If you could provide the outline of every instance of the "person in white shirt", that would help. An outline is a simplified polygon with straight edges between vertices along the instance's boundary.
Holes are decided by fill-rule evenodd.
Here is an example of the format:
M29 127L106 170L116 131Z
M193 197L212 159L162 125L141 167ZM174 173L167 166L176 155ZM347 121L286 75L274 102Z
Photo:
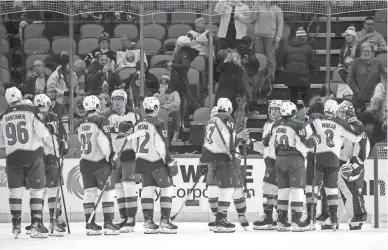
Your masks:
M121 70L123 68L127 67L134 68L136 67L136 63L140 61L140 49L136 49L135 47L136 43L126 36L122 36L121 39L122 44L121 49L117 51L116 55L117 59L117 71ZM148 67L148 63L145 53L144 56L144 61L146 65L146 67Z

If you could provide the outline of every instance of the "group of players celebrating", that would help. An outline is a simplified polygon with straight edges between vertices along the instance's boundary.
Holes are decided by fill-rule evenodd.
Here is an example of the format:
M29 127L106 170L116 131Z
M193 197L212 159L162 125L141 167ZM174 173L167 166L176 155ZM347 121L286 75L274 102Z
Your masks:
M220 98L211 113L211 117L205 129L204 143L199 165L206 179L210 209L215 216L215 221L209 223L209 229L217 233L235 232L235 225L226 221L230 204L233 200L241 226L247 228L249 224L245 216L246 206L245 168L241 163L240 148L245 147L263 153L266 169L263 184L263 202L264 214L261 219L253 223L256 230L275 229L282 231L306 231L315 220L318 193L324 190L327 202L317 220L322 225L322 229L338 228L337 208L339 189L345 201L351 203L354 211L346 211L354 216L350 223L351 229L360 229L367 216L361 193L363 173L363 163L369 152L369 143L362 125L356 118L352 104L346 101L339 104L333 100L326 101L323 114L311 113L308 122L304 123L295 119L297 108L293 103L274 100L269 105L270 120L264 126L263 141L250 140L248 130L238 127L232 115L233 109L229 98ZM174 190L172 177L178 174L177 161L171 158L168 148L166 124L158 118L160 103L156 97L146 97L143 102L145 117L141 118L134 109L127 106L127 93L122 90L115 90L111 96L112 108L101 113L99 97L93 96L84 97L83 104L87 114L77 125L77 133L81 148L80 171L82 176L84 191L83 203L87 235L115 235L134 231L138 206L138 193L135 176L139 174L142 182L141 205L144 218L144 234L162 233L171 234L177 233L177 226L172 223L170 217ZM25 187L30 189L31 224L26 229L32 238L46 238L50 235L63 236L67 225L61 217L61 211L59 189L63 157L68 151L66 136L60 133L58 117L50 111L51 101L44 93L36 96L33 104L23 100L20 91L14 87L6 90L5 97L10 107L0 115L0 147L5 148L6 156L10 211L12 216L12 231L17 239L21 231L22 196ZM158 226L153 220L155 188L159 187L161 218ZM50 232L43 224L42 211L46 193L50 217ZM101 200L104 221L103 228L95 222L95 210ZM120 219L118 223L114 223L115 197L119 208ZM307 202L307 219L302 219L305 194ZM292 220L288 223L288 209L289 199L291 203ZM276 207L277 221L272 215ZM98 189L102 190L98 198Z

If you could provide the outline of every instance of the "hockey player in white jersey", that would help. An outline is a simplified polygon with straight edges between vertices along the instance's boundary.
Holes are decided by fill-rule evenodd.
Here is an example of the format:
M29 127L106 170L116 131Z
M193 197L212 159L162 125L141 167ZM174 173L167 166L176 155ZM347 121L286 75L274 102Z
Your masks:
M276 220L273 219L273 211L275 207L275 213L276 211L277 195L278 191L277 182L277 177L275 168L275 164L276 158L274 145L271 144L264 148L263 156L266 168L265 169L265 174L263 180L263 184L262 188L263 192L263 208L264 214L261 219L254 222L253 225L253 229L257 230L276 229ZM270 136L271 129L274 122L281 118L280 110L284 101L278 100L272 100L269 106L268 111L270 119L264 124L263 133L263 138ZM256 148L261 146L262 142L254 142L252 146L253 150L261 152L261 150Z
M212 169L212 173L215 177L212 183L216 180L219 190L216 220L214 226L214 232L218 233L235 232L235 225L226 221L228 209L232 200L234 201L239 216L239 220L243 227L247 227L249 224L246 219L244 213L246 208L245 201L245 196L243 188L244 180L241 180L240 166L241 160L238 154L238 149L235 144L236 140L236 135L234 127L234 118L230 115L232 112L232 105L229 99L225 98L220 98L217 103L218 113L211 119L206 127L205 138L202 155L200 159L200 165L204 164L211 165ZM236 206L236 200L241 201Z
M338 180L338 186L348 217L352 217L349 223L350 230L360 230L367 217L367 211L366 211L364 198L362 192L364 177L364 162L368 156L370 151L370 144L363 125L360 121L357 120L354 108L351 102L344 100L339 106L337 117L348 122L352 128L356 133L361 135L361 140L356 143L352 143L347 139L345 137L340 156L340 166Z
M338 229L338 223L337 211L338 205L338 168L340 167L339 158L342 145L345 138L354 143L358 141L359 139L353 129L348 125L346 121L336 118L338 107L338 103L334 100L329 100L325 103L324 110L325 115L317 114L311 114L310 120L306 125L305 133L307 139L311 135L316 133L320 137L321 141L316 148L316 154L315 179L314 177L315 189L313 195L317 197L319 183L322 175L323 177L323 185L327 198L329 209L329 217L319 224L330 224L333 229ZM306 186L306 193L312 193L312 186Z
M160 109L160 101L155 97L146 97L143 102L143 106L145 111L146 117L140 120L134 128L134 133L139 133L144 132L144 136L138 137L130 141L136 153L136 173L142 174L142 184L141 203L145 221L144 224L145 234L154 234L158 233L167 234L173 234L177 233L177 226L171 223L170 217L172 205L172 198L174 194L173 176L177 175L178 171L177 161L172 159L168 150L167 133L167 129L166 125L162 120L157 117ZM154 199L156 187L160 187L160 202L161 220L159 226L153 222L154 208Z
M49 230L51 236L63 236L66 226L66 224L61 217L62 210L60 200L57 207L56 201L59 185L59 158L63 155L67 155L68 147L66 141L64 141L66 135L61 133L64 129L59 129L60 124L57 115L52 112L50 112L51 102L50 98L44 94L37 94L34 99L34 104L40 111L44 118L44 123L49 124L54 129L52 137L52 140L56 140L59 146L55 150L45 143L43 141L43 146L45 154L44 158L46 186L44 195L48 197L48 203L50 219ZM26 233L30 235L31 225L26 227ZM51 234L51 228L54 221L54 234ZM53 220L55 213L55 219ZM61 199L60 195L59 199Z
M19 89L12 87L6 90L5 97L9 107L0 115L0 148L5 148L6 155L7 173L9 192L9 201L13 227L12 231L16 239L21 232L22 197L26 183L30 188L30 203L32 227L30 236L33 238L47 238L49 232L42 222L43 196L45 185L45 168L43 160L43 142L47 144L50 148L59 148L53 143L50 131L55 130L49 124L45 125L43 116L36 107L28 105L22 103L22 95Z
M131 130L139 118L135 112L135 111L126 106L127 102L127 93L123 90L119 89L113 91L111 96L112 106L104 115L108 118L110 123L113 148L116 154L119 154L120 160L120 165L114 172L116 200L119 208L120 220L118 224L122 233L134 232L135 218L137 212L138 202L138 192L135 180L135 153L130 143L125 138L118 139L117 136L121 133L126 133Z
M80 162L80 171L82 175L84 194L83 204L86 222L86 235L101 235L102 227L95 223L95 215L90 219L93 213L97 196L98 189L102 190L106 183L107 185L105 191L102 196L102 209L104 221L104 235L116 235L120 234L120 227L113 224L114 216L114 181L108 179L116 167L117 156L114 152L110 132L110 127L108 119L100 114L99 110L100 106L100 101L97 97L92 95L84 98L83 105L87 113L86 117L81 119L77 128L78 139L81 144L81 148L82 152Z

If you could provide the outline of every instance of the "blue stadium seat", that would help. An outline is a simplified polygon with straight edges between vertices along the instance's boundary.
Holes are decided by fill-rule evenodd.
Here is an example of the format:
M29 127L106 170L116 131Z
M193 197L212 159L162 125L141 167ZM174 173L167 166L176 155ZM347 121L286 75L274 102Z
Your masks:
M152 57L150 63L150 68L152 68L158 63L162 61L168 60L166 61L171 61L173 60L172 56L168 55L155 55L153 56Z
M173 24L169 27L168 32L168 38L178 38L179 36L186 35L187 32L193 29L190 25L186 24Z
M8 58L4 55L1 55L1 67L9 70L9 62Z
M118 73L120 77L121 80L123 80L127 78L132 74L136 72L136 68L127 68L129 67L121 69Z
M78 54L83 55L90 53L93 50L99 46L98 43L98 39L96 38L91 37L87 37L80 40L78 44Z
M7 29L4 25L0 25L0 38L7 37L8 32Z
M162 13L162 11L160 10L156 10L154 14L152 14L144 16L144 22L147 23L160 24L164 25L168 22L167 13Z
M194 24L196 18L196 14L194 13L187 13L187 10L185 14L184 11L186 10L176 10L172 13L171 14L171 23L183 23Z
M43 36L43 33L45 29L46 25L42 23L34 23L27 25L24 30L24 34L23 39L25 41L30 38L36 37L40 37Z
M114 37L110 39L110 49L115 52L119 50L121 47L121 38L119 37Z
M143 41L145 53L148 55L153 55L158 53L161 51L162 45L161 41L155 38L144 38ZM137 43L136 47L140 49L141 43L140 39L138 43Z
M8 69L2 68L1 82L4 83L9 84L11 82L11 78L10 73Z
M76 43L73 39L72 42L72 49L70 46L70 38L68 37L54 37L52 43L52 52L55 54L59 54L63 51L68 52L66 53L71 54L76 53L77 49Z
M149 24L144 26L144 37L147 38L155 38L160 39L165 38L166 34L166 30L164 26L159 24Z
M0 38L1 40L1 54L4 54L9 52L10 50L10 46L8 40L5 38Z
M154 75L158 78L159 81L163 75L168 74L170 73L166 70L168 69L162 68L152 68L149 70L149 74L150 73Z
M138 34L138 27L132 24L120 24L116 26L114 30L114 37L121 37L125 35L126 36L131 39L136 38L137 38Z
M94 37L95 38L99 38L102 33L103 33L104 29L101 25L97 24L83 24L80 29L80 33L81 39L84 38L90 38Z
M24 43L24 53L29 54L36 54L34 53L44 54L49 52L51 46L49 40L45 37L34 37L27 39Z

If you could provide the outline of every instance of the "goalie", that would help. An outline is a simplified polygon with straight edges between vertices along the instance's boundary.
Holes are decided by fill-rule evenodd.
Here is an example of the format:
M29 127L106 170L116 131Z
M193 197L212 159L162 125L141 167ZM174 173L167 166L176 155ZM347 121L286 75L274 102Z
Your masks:
M362 192L364 176L364 160L368 157L370 150L370 144L363 125L356 117L353 105L348 101L343 101L339 106L337 117L348 122L350 126L354 129L357 134L361 134L361 140L356 143L351 143L349 140L345 139L341 150L340 161L341 166L339 172L338 181L338 185L348 217L352 217L351 221L349 222L350 230L360 230L367 217L367 213L365 208L365 204Z

